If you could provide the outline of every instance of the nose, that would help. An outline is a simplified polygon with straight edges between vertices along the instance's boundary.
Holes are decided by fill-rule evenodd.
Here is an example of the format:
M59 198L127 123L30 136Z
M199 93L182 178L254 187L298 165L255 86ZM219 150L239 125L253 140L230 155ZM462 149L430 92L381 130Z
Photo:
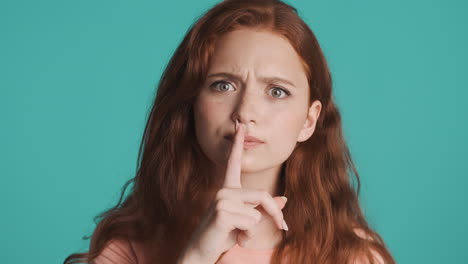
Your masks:
M260 112L260 105L261 105L258 91L248 91L248 89L244 89L239 95L237 99L236 98L236 103L232 115L232 120L235 122L236 119L248 126L249 123L256 123Z

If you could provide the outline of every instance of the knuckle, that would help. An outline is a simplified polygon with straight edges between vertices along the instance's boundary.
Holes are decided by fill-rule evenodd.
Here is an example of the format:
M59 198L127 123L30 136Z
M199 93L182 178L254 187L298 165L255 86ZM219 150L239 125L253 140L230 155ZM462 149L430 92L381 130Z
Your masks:
M215 205L216 211L222 211L226 209L226 205L227 201L223 199L220 200L219 199L216 203L216 207Z
M226 226L226 224L228 217L228 213L223 211L218 211L216 214L215 220L215 224L217 224L219 226Z
M261 191L261 193L260 193L262 198L265 199L267 199L272 196L266 191Z
M226 191L228 191L224 188L222 189L220 189L216 194L216 200L220 200L224 198L226 195Z

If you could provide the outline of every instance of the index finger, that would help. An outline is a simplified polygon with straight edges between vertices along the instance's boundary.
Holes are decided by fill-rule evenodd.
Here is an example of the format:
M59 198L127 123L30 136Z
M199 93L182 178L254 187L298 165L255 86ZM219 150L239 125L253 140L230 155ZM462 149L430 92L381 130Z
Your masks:
M230 155L227 163L227 167L225 176L224 187L229 188L242 188L240 179L241 173L241 166L243 150L244 140L244 126L240 123L237 128L234 136L233 143ZM237 125L237 119L236 122Z

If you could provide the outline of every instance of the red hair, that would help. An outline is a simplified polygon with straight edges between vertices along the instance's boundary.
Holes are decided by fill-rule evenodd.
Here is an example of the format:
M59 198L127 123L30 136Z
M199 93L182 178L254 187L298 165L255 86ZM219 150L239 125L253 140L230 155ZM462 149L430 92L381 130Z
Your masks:
M210 171L210 163L198 145L195 135L192 105L205 79L216 40L226 33L239 28L249 28L268 31L286 37L301 59L307 75L310 91L309 103L319 99L323 106L314 133L308 140L298 143L291 155L283 165L280 182L288 201L283 210L285 218L290 228L274 252L272 263L288 262L293 263L351 263L358 257L366 257L370 263L375 263L372 254L378 253L386 263L395 263L383 240L367 223L359 206L358 196L360 187L359 175L354 165L348 148L344 140L340 113L332 97L332 80L325 57L313 32L299 16L295 8L278 0L228 0L215 5L193 24L171 58L160 80L155 100L148 118L139 150L136 176L125 184L117 205L99 215L100 221L92 236L89 252L71 255L63 262L67 264L94 260L111 239L127 239L146 246L148 257L154 263L175 263L214 196L221 187L223 179L216 179ZM133 182L130 193L123 199L125 189ZM357 191L352 186L352 174L357 179Z

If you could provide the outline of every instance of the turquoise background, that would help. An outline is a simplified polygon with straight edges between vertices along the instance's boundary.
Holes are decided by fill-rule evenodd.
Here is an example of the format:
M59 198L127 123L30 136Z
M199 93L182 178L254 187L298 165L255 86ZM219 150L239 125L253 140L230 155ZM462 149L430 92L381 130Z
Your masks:
M0 162L2 215L0 219L1 233L0 258L3 263L60 263L72 252L87 250L89 240L80 240L83 236L90 235L94 228L93 217L117 202L122 185L134 175L139 142L158 80L170 57L190 25L216 1L39 1L1 0L0 5L0 121ZM314 31L327 57L334 80L334 93L343 117L345 134L363 183L361 197L362 207L370 224L381 234L399 263L468 263L468 208L467 121L468 1L356 1L329 1L289 1Z

